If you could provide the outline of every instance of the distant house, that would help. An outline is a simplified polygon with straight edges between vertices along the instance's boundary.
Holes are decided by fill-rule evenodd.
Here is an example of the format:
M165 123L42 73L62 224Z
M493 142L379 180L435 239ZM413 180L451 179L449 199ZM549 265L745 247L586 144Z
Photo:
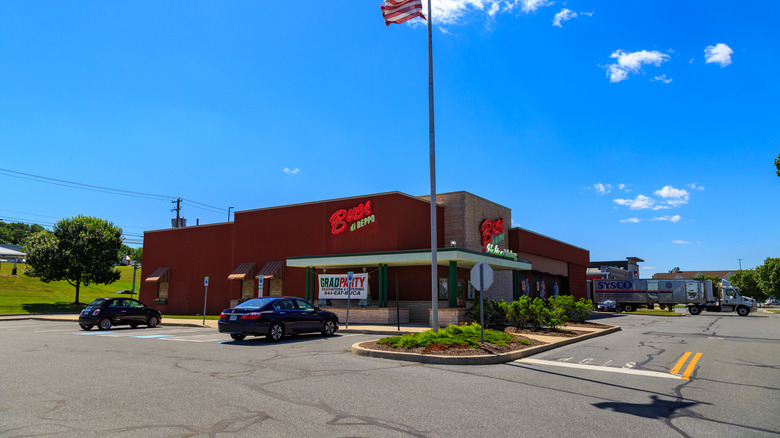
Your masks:
M737 271L723 270L701 271L683 271L676 268L670 272L666 273L657 273L652 276L653 279L692 279L701 275L709 277L715 277L721 280L728 280L729 277Z

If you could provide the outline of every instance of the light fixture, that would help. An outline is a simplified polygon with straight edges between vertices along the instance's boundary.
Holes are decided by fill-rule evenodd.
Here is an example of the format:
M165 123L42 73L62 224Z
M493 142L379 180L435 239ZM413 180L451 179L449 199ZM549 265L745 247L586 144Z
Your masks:
M450 242L450 246L452 247L456 247L456 242L455 240L451 240Z

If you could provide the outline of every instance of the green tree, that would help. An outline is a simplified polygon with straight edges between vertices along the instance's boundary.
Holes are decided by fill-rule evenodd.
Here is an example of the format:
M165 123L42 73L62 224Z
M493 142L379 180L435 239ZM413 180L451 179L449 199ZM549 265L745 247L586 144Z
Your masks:
M130 256L131 259L141 265L142 261L143 247L138 247L140 248L136 248Z
M21 245L25 237L44 230L42 226L35 224L30 225L19 222L8 223L0 221L0 244L4 244Z
M24 241L24 250L27 254L27 268L24 275L40 278L44 282L59 281L64 280L75 287L75 304L79 304L79 291L81 285L98 284L109 284L120 279L120 273L113 267L119 262L122 243L122 229L107 221L98 218L83 216L59 220L54 226L53 232L44 231L33 234Z
M742 271L736 272L729 277L728 281L733 285L739 288L742 295L752 297L758 300L762 301L766 298L760 287L757 272L754 270L746 270Z
M775 165L777 169L777 174L779 178L780 176L780 154L779 154L775 161Z
M758 278L758 283L765 299L770 296L780 297L780 258L767 258L763 265L757 267L756 271Z

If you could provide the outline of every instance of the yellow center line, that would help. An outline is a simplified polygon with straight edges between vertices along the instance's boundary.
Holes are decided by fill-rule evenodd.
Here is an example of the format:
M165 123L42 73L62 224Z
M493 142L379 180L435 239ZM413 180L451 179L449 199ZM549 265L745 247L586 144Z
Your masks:
M702 355L702 353L696 353L696 354L686 369L682 377L682 379L689 380L689 377L692 373L697 362Z
M677 374L692 353L687 351L677 363L674 368L669 372L672 374Z

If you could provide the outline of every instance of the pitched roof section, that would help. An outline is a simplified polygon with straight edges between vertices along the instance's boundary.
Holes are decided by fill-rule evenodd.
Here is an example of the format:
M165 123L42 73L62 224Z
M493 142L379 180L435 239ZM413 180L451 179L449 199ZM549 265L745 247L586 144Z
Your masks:
M718 277L716 278L722 279L726 278L736 271L721 270L716 271L684 271L665 273L657 273L652 276L653 279L692 279L697 276L700 275Z
M279 278L283 277L283 269L284 261L269 261L261 268L256 277L272 278L270 277Z
M147 282L167 282L169 279L169 267L159 267L148 277L144 280Z
M238 265L234 270L228 277L228 280L245 280L251 277L255 269L256 265L254 262L246 262Z

